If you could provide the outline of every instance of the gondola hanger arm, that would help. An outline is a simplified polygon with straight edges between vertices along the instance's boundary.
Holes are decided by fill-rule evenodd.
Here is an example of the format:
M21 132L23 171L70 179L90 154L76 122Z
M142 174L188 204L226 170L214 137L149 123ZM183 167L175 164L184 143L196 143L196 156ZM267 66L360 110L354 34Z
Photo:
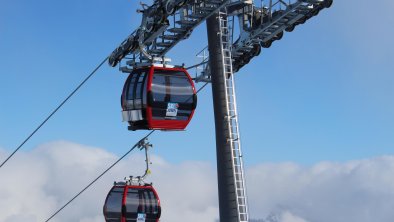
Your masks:
M125 178L126 182L131 185L136 184L143 184L146 178L151 172L149 166L149 165L153 163L150 161L149 150L151 148L153 148L153 144L149 143L148 138L145 138L139 142L138 147L141 150L145 150L145 156L146 168L144 174L141 176L130 176Z

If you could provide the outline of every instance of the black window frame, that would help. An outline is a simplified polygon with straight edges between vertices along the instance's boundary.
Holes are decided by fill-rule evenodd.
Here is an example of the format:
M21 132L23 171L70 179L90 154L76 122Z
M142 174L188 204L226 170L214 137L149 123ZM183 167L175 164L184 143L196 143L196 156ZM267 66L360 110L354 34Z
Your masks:
M137 110L141 109L146 108L146 100L147 88L146 88L148 76L149 76L149 69L138 69L131 73L129 77L129 81L126 83L127 85L125 93L125 98L126 108L129 110ZM136 100L140 100L140 104L136 104ZM129 106L128 107L129 101L132 101L131 105ZM137 91L138 87L140 88L138 93Z
M123 215L122 214L123 197L124 193L124 188L122 187L113 187L107 197L105 204L104 212L106 217L106 221L113 221L117 219L121 219ZM115 211L108 211L111 210L109 207L117 205ZM117 196L115 196L115 199L112 198L114 194L117 194ZM116 200L117 203L115 204L112 203L116 203L112 200Z

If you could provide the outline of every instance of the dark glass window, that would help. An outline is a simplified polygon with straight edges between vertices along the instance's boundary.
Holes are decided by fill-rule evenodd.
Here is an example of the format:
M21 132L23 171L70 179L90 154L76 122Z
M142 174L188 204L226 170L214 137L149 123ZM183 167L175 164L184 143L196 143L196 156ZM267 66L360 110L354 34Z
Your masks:
M150 207L151 210L149 212L153 214L158 214L159 209L158 208L158 200L154 194L155 193L151 190L148 190L147 192L149 199L148 197L149 201Z
M154 73L152 83L152 94L153 98L152 111L152 115L153 119L164 119L183 120L187 120L192 112L193 96L194 92L192 86L186 73L179 71L155 70ZM176 110L172 109L176 106Z
M152 83L153 101L164 102L187 103L191 103L193 102L191 98L193 94L193 89L191 84L187 76L184 72L179 72L160 70L155 70Z
M153 207L154 203L153 198L151 194L152 194L152 191L148 190L146 190L145 192L145 196L146 206L147 204L146 209L146 213L151 214L152 214L154 210L153 211Z
M144 94L146 94L146 87L146 73L148 73L144 70L137 70L136 72L132 73L129 81L128 84L126 92L127 92L126 97L126 105L127 109L141 109L141 108L146 106L146 95L145 96L145 100L143 105L143 102Z
M139 212L141 212L141 202L140 198L139 191L138 189L133 189L129 188L127 193L126 200L126 212L125 217L126 215L126 221L136 221L137 217Z
M141 189L129 188L127 193L126 202L126 221L129 222L136 221L139 212L140 213L146 214L146 222L155 221L158 219L158 211L159 213L158 205L158 201L154 194L153 190L145 189Z
M126 202L126 211L129 212L138 212L138 209L140 205L139 190L133 189L129 189L127 193Z
M130 81L128 85L127 95L126 99L128 100L132 100L134 99L134 95L135 91L134 87L138 74L139 73L134 73L130 80Z
M138 81L136 82L135 91L135 96L134 105L135 109L141 109L142 107L142 96L144 93L143 85L144 85L145 76L145 72L141 72L138 77Z
M153 100L156 101L165 101L166 92L166 88L170 87L169 86L169 84L166 84L166 75L164 75L160 73L155 73L153 77L152 83L152 87L151 87L153 95ZM169 95L169 91L168 89L168 93ZM169 78L168 76L167 78Z
M193 93L193 89L189 81L189 80L183 72L184 76L179 75L171 76L171 83L170 81L171 87L171 102L186 103L191 103L193 102L192 97Z
M146 108L147 104L147 88L148 76L146 76L144 82L142 92L142 98L143 108Z
M105 213L107 220L105 221L110 222L120 221L121 217L122 200L123 194L123 188L116 187L112 189L107 198L107 201L105 207Z

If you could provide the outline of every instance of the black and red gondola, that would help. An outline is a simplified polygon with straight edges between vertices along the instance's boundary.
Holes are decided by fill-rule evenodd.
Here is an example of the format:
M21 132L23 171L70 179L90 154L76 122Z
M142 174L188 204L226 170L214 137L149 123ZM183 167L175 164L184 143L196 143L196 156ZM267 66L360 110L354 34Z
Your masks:
M129 185L123 182L115 183L110 191L107 196L103 209L105 220L107 222L135 222L139 221L152 222L158 222L161 215L161 211L160 200L155 190L152 185L148 184L142 185Z
M126 80L121 97L122 112L123 120L129 122L129 130L153 129L160 130L182 130L186 128L193 116L197 103L196 91L192 79L184 67L170 67L167 65L158 64L153 65L151 64L146 66L135 67Z

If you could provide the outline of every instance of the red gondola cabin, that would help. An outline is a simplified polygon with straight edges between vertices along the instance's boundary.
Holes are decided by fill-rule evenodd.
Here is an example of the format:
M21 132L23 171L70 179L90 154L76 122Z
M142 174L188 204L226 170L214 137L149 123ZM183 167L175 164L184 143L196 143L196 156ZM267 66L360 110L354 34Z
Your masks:
M127 185L124 183L117 183L121 185L114 185L107 196L103 209L105 220L107 222L135 222L139 221L152 222L158 222L161 215L161 210L160 201L158 196L154 188L150 185L139 186Z
M184 130L192 118L197 104L197 98L195 88L192 80L190 76L184 68L172 68L153 65L134 69L125 82L121 99L123 119L129 123L129 130L151 129L166 130Z

